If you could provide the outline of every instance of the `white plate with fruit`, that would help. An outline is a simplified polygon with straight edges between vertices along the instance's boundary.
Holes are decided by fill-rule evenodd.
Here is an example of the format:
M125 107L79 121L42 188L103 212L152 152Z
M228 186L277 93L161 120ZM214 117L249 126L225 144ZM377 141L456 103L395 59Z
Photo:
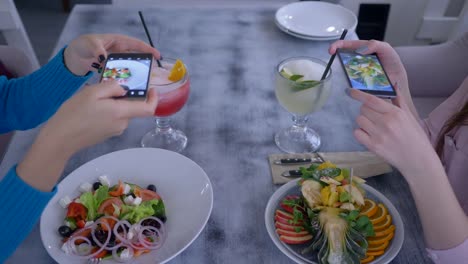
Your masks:
M363 179L355 176L349 177L349 170L337 168L334 164L327 162L320 165L313 165L308 168L301 168L302 178L291 181L279 188L271 197L268 202L265 213L265 224L270 237L276 246L287 256L297 263L341 264L350 263L367 263L378 264L389 263L398 253L402 246L404 238L404 226L398 211L385 196L370 186L365 184Z

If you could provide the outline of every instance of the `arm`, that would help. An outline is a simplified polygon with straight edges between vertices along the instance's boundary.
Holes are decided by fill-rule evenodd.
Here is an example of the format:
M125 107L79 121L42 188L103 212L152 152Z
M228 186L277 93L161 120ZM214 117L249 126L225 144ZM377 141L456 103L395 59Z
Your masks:
M5 104L0 110L0 133L15 130L23 130L35 127L46 120L55 113L59 106L73 94L91 75L82 76L76 76L67 69L63 61L63 50L61 50L50 62L40 69L28 76L16 79L8 80L4 77L0 77L0 101Z
M128 124L130 118L152 116L157 104L157 96L154 90L150 90L147 102L119 100L113 98L123 95L126 91L118 84L110 82L87 87L62 105L58 111L41 130L37 138L23 160L18 166L11 169L8 174L0 183L0 225L3 231L0 241L0 263L7 259L33 228L45 207L56 191L54 186L60 177L69 158L80 149L93 145L109 137L121 134Z
M449 249L461 244L468 237L468 220L451 187L442 164L421 126L411 112L399 90L397 90L397 97L392 104L375 96L353 89L349 92L353 98L363 103L360 116L356 117L359 128L354 131L355 138L370 150L386 160L394 166L402 173L409 185L419 213L427 246L434 249Z
M401 171L408 183L420 217L427 247L432 249L441 250L451 249L463 243L468 237L468 219L460 205L449 182L444 169L436 153L432 150L421 158L419 162L425 166L407 166L401 169ZM466 252L464 257L468 258L468 252ZM420 177L424 174L424 180Z
M409 86L413 95L421 97L448 97L457 89L468 74L468 53L466 52L468 48L468 32L456 40L447 42L439 45L411 47L400 47L394 48L400 57L403 64L407 71L408 75Z

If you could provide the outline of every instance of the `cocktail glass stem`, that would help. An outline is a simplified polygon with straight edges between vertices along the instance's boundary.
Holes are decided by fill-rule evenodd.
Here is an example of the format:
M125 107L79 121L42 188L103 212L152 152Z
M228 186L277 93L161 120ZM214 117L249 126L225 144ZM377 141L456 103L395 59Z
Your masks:
M294 115L293 113L292 120L293 122L295 127L301 128L305 130L307 125L308 117L308 115Z
M169 117L161 117L155 119L156 125L156 130L160 132L161 133L171 133L172 129L170 125L171 121Z

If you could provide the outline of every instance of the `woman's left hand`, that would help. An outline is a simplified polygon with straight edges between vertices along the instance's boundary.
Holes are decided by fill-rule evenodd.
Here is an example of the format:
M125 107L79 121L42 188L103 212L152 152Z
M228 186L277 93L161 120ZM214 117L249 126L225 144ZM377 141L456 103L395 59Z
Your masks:
M67 68L75 75L82 76L93 70L97 70L102 67L109 53L122 53L133 52L152 53L156 59L160 59L160 55L159 51L140 40L123 35L115 34L91 34L89 35L83 35L72 41L67 47L64 52L64 61Z
M416 118L412 115L409 108L402 98L398 87L395 87L397 92L397 97L392 100L393 104L375 96L355 89L350 89L350 96L362 103L360 114L356 120L359 128L354 131L354 135L356 139L370 150L390 163L403 173L403 175L410 175L426 163L421 161L433 162L438 158L426 134Z

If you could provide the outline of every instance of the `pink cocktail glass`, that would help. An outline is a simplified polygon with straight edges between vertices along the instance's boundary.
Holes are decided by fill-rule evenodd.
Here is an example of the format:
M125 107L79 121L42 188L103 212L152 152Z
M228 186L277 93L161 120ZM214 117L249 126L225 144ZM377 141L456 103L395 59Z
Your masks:
M185 148L187 143L187 137L182 131L172 128L170 122L170 116L176 113L184 106L188 99L190 90L190 83L188 70L180 81L173 82L167 79L172 68L175 63L175 59L165 58L161 62L163 67L158 67L156 63L153 64L149 87L156 89L159 97L157 107L155 111L156 121L156 128L150 131L142 138L141 143L142 147L148 147L161 148L179 152Z

